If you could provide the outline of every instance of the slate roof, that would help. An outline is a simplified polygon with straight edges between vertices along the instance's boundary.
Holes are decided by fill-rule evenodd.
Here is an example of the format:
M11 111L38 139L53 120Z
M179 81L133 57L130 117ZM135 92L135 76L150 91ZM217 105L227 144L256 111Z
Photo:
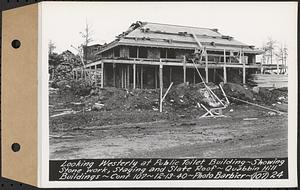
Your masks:
M246 53L252 53L259 54L262 52L254 47L243 43L236 40L232 37L223 35L219 33L217 29L202 28L194 27L165 24L146 22L137 22L132 24L129 29L118 36L116 40L102 47L102 49L100 53L119 45L139 46L152 47L174 48L183 49L194 49L199 47L193 36L194 33L203 46L204 46L209 50L218 50L223 51L223 49L230 50L234 50L238 51L242 48Z

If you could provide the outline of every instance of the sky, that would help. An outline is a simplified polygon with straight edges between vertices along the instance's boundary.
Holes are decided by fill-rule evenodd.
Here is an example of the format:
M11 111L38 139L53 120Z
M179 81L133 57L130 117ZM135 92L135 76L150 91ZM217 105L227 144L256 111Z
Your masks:
M143 21L208 28L217 28L221 34L232 36L241 42L259 47L270 38L276 40L279 46L284 43L288 48L289 52L289 59L296 62L297 34L297 2L196 2L44 2L42 10L43 34L47 36L47 40L54 42L56 47L55 52L59 53L68 49L76 54L77 52L71 45L78 47L83 41L79 33L84 30L86 22L92 27L94 41L90 44L98 44L108 43L114 40L117 35L128 29L131 24L137 21Z

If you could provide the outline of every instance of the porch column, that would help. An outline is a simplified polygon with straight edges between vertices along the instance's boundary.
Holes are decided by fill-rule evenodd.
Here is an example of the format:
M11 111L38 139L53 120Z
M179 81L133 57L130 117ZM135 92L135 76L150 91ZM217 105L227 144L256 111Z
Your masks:
M170 85L172 81L172 67L170 66L169 75L170 81Z
M130 87L130 68L128 64L127 67L127 83L126 81L127 85L128 90Z
M226 51L224 48L224 62L223 71L223 75L224 81L222 82L227 83L227 78L226 65Z
M113 86L116 87L116 65L117 64L113 63Z
M154 72L154 86L156 90L157 88L157 68L155 65Z
M141 84L141 89L143 89L143 66L141 64L141 82L140 80Z
M105 87L104 86L104 63L105 62L101 61L101 71L102 69L101 76L101 88Z
M162 103L163 89L163 67L162 62L159 66L159 73L160 87L160 112L162 112Z
M246 70L244 62L243 65L243 84L246 84Z
M241 49L241 55L240 54L241 61L243 65L243 84L246 84L246 69L245 64L244 55L242 55L242 54L243 53Z
M184 55L183 60L183 81L185 85L186 83L186 58Z
M193 84L197 83L196 82L195 73L195 67L193 70Z
M121 77L121 88L124 88L124 78L123 65L120 65Z
M206 81L204 82L208 83L208 58L207 51L205 51L205 70L206 74L205 79Z
M136 84L139 88L140 82L140 70L138 68L140 67L137 67L136 70Z
M126 80L127 82L126 77L126 67L125 65L123 69L124 77L124 88L128 87L126 85Z
M214 68L213 71L213 81L215 84L216 76L216 68Z
M133 89L137 88L136 87L136 65L134 62L133 67Z

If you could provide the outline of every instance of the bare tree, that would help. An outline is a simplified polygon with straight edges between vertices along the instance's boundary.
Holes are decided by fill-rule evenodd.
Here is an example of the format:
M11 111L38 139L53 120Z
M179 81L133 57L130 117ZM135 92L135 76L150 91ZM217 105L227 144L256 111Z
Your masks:
M287 57L288 55L288 47L287 49L286 45L282 45L281 43L281 45L278 49L278 50L275 54L275 55L277 58L280 63L281 61L282 66L283 64L285 68L281 70L284 72L286 72Z
M264 56L268 63L269 63L269 60L272 65L273 63L274 53L275 49L277 46L277 41L272 39L273 38L268 38L268 41L264 44L263 49L265 52Z
M80 34L84 40L84 41L83 45L86 46L88 46L90 42L94 41L93 40L93 37L94 33L92 29L92 26L88 24L88 23L87 21L83 32L80 32Z
M80 49L82 50L83 54L84 62L87 63L87 48L86 50L87 46L91 43L90 42L94 41L93 37L94 33L93 29L92 31L92 27L87 21L86 19L86 24L84 29L82 33L81 31L80 34L83 39L83 43L81 45Z

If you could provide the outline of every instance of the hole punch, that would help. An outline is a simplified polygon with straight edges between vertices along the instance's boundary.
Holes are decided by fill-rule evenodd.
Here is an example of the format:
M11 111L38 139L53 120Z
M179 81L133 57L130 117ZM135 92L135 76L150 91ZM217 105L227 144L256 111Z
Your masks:
M17 49L21 46L21 42L18 40L13 40L11 44L13 48Z
M18 152L19 151L21 147L19 143L13 143L11 147L14 152Z

